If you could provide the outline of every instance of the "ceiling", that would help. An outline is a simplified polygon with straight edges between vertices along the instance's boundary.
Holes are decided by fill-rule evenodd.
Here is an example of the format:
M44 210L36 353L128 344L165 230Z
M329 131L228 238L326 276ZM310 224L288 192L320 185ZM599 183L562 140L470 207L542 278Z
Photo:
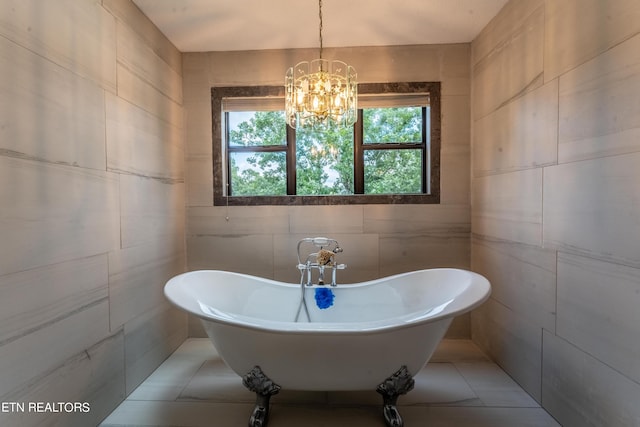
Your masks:
M182 52L249 50L319 47L319 25L318 2L314 0L132 0L172 42ZM370 46L455 43L471 42L508 0L323 0L323 47Z

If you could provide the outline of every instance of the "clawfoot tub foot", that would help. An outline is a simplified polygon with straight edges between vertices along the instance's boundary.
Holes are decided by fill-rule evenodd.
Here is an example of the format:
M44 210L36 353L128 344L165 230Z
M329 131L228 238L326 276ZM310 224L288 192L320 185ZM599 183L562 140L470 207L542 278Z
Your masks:
M387 427L403 427L403 421L396 406L398 397L412 390L415 382L407 370L406 366L402 366L400 369L378 386L376 390L383 398L383 413Z
M262 371L259 366L255 366L252 370L243 377L243 385L251 391L256 393L256 403L249 421L249 427L264 427L268 424L269 407L269 403L271 396L276 394L280 391L281 387L276 384L267 377Z

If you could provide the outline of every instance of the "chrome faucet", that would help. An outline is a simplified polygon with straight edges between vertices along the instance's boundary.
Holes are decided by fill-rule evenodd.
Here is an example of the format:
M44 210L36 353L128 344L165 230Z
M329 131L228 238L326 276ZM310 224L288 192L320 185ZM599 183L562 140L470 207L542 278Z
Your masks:
M297 268L301 271L300 288L301 292L300 297L300 301L295 319L296 322L300 321L300 317L303 307L305 312L307 321L311 321L311 317L307 305L305 287L309 287L313 286L312 275L312 270L318 269L318 286L325 286L325 268L331 268L331 281L330 285L333 287L337 286L336 279L336 273L338 269L345 269L346 265L337 263L335 259L336 254L344 252L336 240L323 237L316 237L314 238L305 238L299 241L297 245L298 264ZM302 250L304 244L309 250L305 258L302 257ZM316 288L316 293L320 290Z
M300 240L297 245L298 259L298 268L302 273L302 281L307 286L312 286L312 270L318 269L318 285L325 285L325 269L331 268L331 286L337 286L336 279L336 274L337 270L346 268L346 264L338 264L335 259L336 254L343 252L343 250L335 239L323 237L317 237L313 238L305 238ZM305 244L312 245L313 250L318 249L314 252L310 252L303 259L301 250Z

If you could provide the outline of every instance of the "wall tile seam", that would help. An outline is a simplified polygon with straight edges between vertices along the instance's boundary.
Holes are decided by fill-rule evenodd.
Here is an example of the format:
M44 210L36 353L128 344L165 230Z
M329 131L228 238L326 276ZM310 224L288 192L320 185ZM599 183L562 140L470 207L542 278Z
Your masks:
M551 251L530 243L526 243L514 241L510 241L493 237L480 235L476 233L472 233L471 240L472 238L471 244L483 246L489 250L504 254L524 264L538 268L556 276L557 276L557 251ZM538 264L531 262L524 257L517 256L510 252L507 252L492 248L483 242L493 243L517 246L522 246L529 249L542 250L556 253L555 257L556 259L555 265L556 270L550 270Z
M168 128L173 130L181 136L182 141L186 141L187 129L186 122L184 119L187 114L187 108L183 104L179 104L168 98L162 93L158 92L170 102L179 107L182 119L181 126L175 123L169 121L159 116L154 112L148 110L130 99L114 93L113 98L126 103L154 119L160 122ZM169 145L181 149L186 152L186 148L184 142L177 144L173 142L169 142ZM106 117L107 105L108 101L105 95L105 123L107 123ZM112 120L116 123L120 123L120 121ZM150 85L153 89L157 91L157 89Z
M108 105L109 101L108 100L109 96L106 91L103 93L102 108L102 117L104 125L103 134L103 150L102 154L104 159L104 170L109 173L109 156L108 154L109 150L109 142L108 133L109 135L108 126L109 128L108 119ZM117 86L117 78L116 80L116 88ZM119 186L118 188L118 196L119 194Z
M267 231L262 233L257 232L251 233L222 233L218 232L204 233L186 233L187 239L205 239L209 238L222 239L241 239L256 236L268 236L273 234Z
M634 262L631 264L625 263L619 258L613 258L609 259L595 255L591 252L585 253L579 250L572 250L568 248L564 247L554 247L548 249L555 250L557 259L563 258L565 256L571 256L583 258L606 263L608 264L640 270L640 262Z
M544 214L545 210L545 181L546 169L544 166L541 170L540 195L540 223L538 241L540 247L545 248L544 244L545 216ZM556 294L557 292L557 249L556 251ZM557 312L557 294L556 296L556 314Z
M550 78L549 82L556 78L559 79L567 74L572 72L576 70L582 66L590 62L614 49L635 37L640 37L640 31L637 31L626 36L615 42L603 50L598 52L593 53L590 57L583 59L581 63L576 64L571 68L564 71ZM544 26L546 27L546 21ZM545 35L546 33L546 28L545 29ZM547 82L545 80L545 85ZM546 58L546 51L545 56Z
M458 138L456 142L451 142L450 144L441 146L441 162L448 160L451 161L458 158L472 154L471 153L471 148L469 142L469 138ZM450 138L451 141L454 138ZM463 204L462 202L457 204Z
M114 11L112 12L103 0L99 0L100 7L107 13L113 17L116 24L116 39L115 37L117 47L117 24L118 22L125 26L139 37L151 50L154 54L166 64L172 70L182 77L183 75L183 52L179 51L177 48L158 28L134 3L135 10L139 11L139 15L155 29L156 35L162 40L161 43L163 43L180 56L180 67L174 68L158 51L158 44L153 40L149 39L146 35L139 31L137 26L130 25L128 21L124 19Z
M549 376L544 373L548 369L548 364L545 357L545 343L548 339L549 335L556 337L555 333L548 331L543 329L542 333L541 342L540 361L541 365L541 380L540 382L541 386L540 403L542 407L546 409L549 413L551 415L549 411L549 405L546 401L545 385L547 384L546 378ZM545 336L547 337L545 340Z
M539 245L535 245L530 243L507 239L495 236L487 235L480 233L476 232L472 232L471 237L486 241L492 243L501 243L539 249L540 247Z
M0 341L0 347L10 344L15 341L25 337L31 334L44 329L50 326L73 316L88 309L99 305L105 302L109 302L109 297L106 295L81 306L77 307L70 311L61 314L51 319L48 319L42 323L41 323L21 332L21 333L8 337ZM90 293L103 293L106 289L107 287L105 283L104 290L99 289L95 289Z
M250 237L259 236L273 236L277 235L269 231L261 232L248 232L240 233L236 232L230 233L221 233L217 232L205 233L187 233L187 237L192 238L204 238L213 237L223 239L242 239ZM300 233L289 233L292 234L302 234ZM279 236L283 234L277 234Z
M132 74L142 81L147 84L165 97L172 102L183 108L184 102L183 96L181 99L175 99L172 94L164 90L164 88L160 87L154 82L146 77L144 74L138 73L136 67L131 67L125 62L118 58L116 61L116 64L124 68ZM182 77L180 77L180 92L182 92Z
M584 162L593 162L611 157L622 157L630 155L634 155L639 152L610 155L594 158L573 161L569 162L561 163L543 168L543 175L542 192L543 196L542 203L542 247L551 250L556 250L558 254L565 253L580 256L613 264L635 268L640 268L640 260L631 258L626 258L618 256L608 256L604 253L598 254L587 248L583 248L566 243L563 241L550 238L545 232L545 206L544 191L546 186L544 177L547 172L544 169L561 167L572 164Z
M609 158L616 157L620 157L636 155L640 152L640 145L638 148L623 152L615 153L607 153L595 156L582 157L560 162L559 158L557 163L552 165L545 165L545 167L559 166L566 165L583 162L596 161ZM629 128L632 129L636 129L640 130L640 125L639 127ZM562 144L558 141L558 148ZM573 140L571 142L578 141L580 140ZM615 133L611 134L606 135L614 135ZM605 135L597 135L600 136L607 136Z
M546 162L544 163L536 164L529 166L517 167L505 169L501 169L485 170L479 171L474 169L472 179L483 178L493 176L503 175L512 173L522 171L541 169L552 166L555 166L559 163L555 162Z
M419 241L425 239L450 240L464 240L470 237L470 229L458 230L451 230L444 229L440 230L434 230L430 231L421 230L417 230L413 232L409 231L400 233L380 233L378 236L379 240L390 239L403 239L406 241ZM362 233L364 234L374 234L370 232L368 233Z
M214 196L211 196L211 202L207 202L207 204L202 204L204 203L198 200L195 202L191 202L191 199L189 197L190 191L189 185L189 181L185 179L185 184L186 188L185 193L186 197L186 201L185 206L187 210L190 208L209 208L216 207L220 208L224 206L218 205L214 205L212 200Z
M560 163L560 114L560 79L558 76L557 81L557 91L556 98L555 103L556 101L556 111L557 115L556 120L556 133L555 137L556 145L556 154L555 158L556 160L556 164ZM555 79L551 79L548 83L550 84ZM544 187L544 179L543 180L543 189ZM544 177L544 171L542 176ZM544 204L543 207L544 210Z
M478 175L472 174L472 185L474 180L480 180L486 178L514 174L521 172L541 170L550 167L559 166L555 163L551 164L539 165L529 167L525 167L511 170L506 170L496 171L495 173L491 173ZM473 195L473 188L471 192Z
M215 85L202 85L202 87L189 87L190 83L186 83L183 79L183 107L190 112L191 110L196 111L203 106L209 110L209 119L211 116L211 90ZM185 78L191 77L188 73Z
M118 326L116 330L122 330L124 334L125 345L125 349L138 346L133 350L135 355L139 347L144 348L150 342L158 341L158 337L153 334L149 335L143 331L154 327L156 331L160 329L163 333L168 332L167 336L172 334L181 327L169 321L172 315L178 315L184 317L185 313L167 300L163 300L157 305L148 308L129 319L123 324ZM136 336L142 334L146 342L141 343L140 340L135 340ZM160 323L155 322L158 318L162 319Z
M69 162L61 160L54 160L32 155L14 150L0 148L0 157L12 158L26 161L43 163L58 166L64 166L83 170L101 172L107 172L106 161L104 168L98 168L81 165L76 162Z
M542 86L546 85L554 80L554 78L547 80L548 74L546 71L547 69L546 65L547 53L547 44L548 34L547 15L546 0L545 0L542 23L543 28L542 29L543 34L542 37L542 79L543 81ZM559 80L558 82L558 93L559 91ZM558 141L556 136L556 145ZM559 105L557 102L558 108L559 111ZM556 159L558 158L556 155ZM559 129L559 123L558 126Z
M182 318L175 322L169 324L168 320L175 319L172 314L167 312L158 314L158 317L162 316L161 323L155 323L146 321L136 327L128 333L126 323L124 327L124 335L125 365L129 366L138 363L150 354L156 356L159 349L164 351L164 347L171 338L182 334L184 325L181 323L186 322L185 313L181 312L179 314ZM170 351L163 357L163 361L172 352ZM135 318L129 321L134 323L139 319ZM151 374L156 368L152 368L147 376ZM154 309L149 309L145 314L152 312ZM141 339L140 334L146 335ZM144 346L140 346L141 341ZM160 361L157 365L163 363Z
M176 50L179 54L180 60L180 66L176 69L161 55L158 52L157 46L153 42L149 40L138 32L137 32L135 28L127 27L143 41L145 46L150 50L153 55L165 65L180 78L180 84L179 86L181 90L180 96L183 97L183 91L182 93L183 85L182 58L183 54L179 51L175 47L164 35L165 34L159 33L166 39L166 43ZM154 27L155 27L155 24L151 23Z
M541 328L540 345L540 352L538 356L539 357L540 375L539 382L540 388L537 390L539 394L538 395L540 398L538 403L539 403L541 407L546 409L544 403L544 397L543 390L544 392L545 374L545 362L544 358L545 350L544 352L545 340L545 330L548 333L555 334L555 331L549 331L544 328ZM554 326L557 331L557 316L558 315L554 316L556 324Z
M184 124L181 126L157 114L157 111L152 111L139 103L134 99L123 97L119 89L115 95L152 116L156 119L170 126L180 129L184 129ZM140 78L132 73L130 74L145 84L166 101L165 103L155 105L171 106L175 106L180 113L180 118L182 119L184 115L184 108L181 104L177 103L160 91Z
M139 172L136 172L129 170L111 167L107 167L106 171L119 175L123 175L136 177L156 181L165 184L169 185L184 184L186 180L184 176L180 177L175 177L156 175L152 175Z
M531 81L525 84L523 88L490 110L479 116L473 115L472 121L475 122L488 116L507 106L512 103L522 98L526 95L543 86L544 86L545 82L543 81L544 77L544 71L541 71L540 73L533 77Z
M137 73L135 69L132 69L128 64L123 62L119 59L117 59L115 64L125 69L134 76L144 83L145 83L168 101L173 104L174 104L182 109L184 108L184 100L176 100L172 98L171 94L167 93L161 88L141 74ZM123 98L120 96L121 98L126 100L136 106L144 110L144 108L144 107L137 104L128 99ZM154 113L150 111L145 110L156 117ZM178 127L174 124L167 122L175 127ZM159 117L157 118L161 120L167 121ZM116 75L118 74L116 70ZM180 86L182 89L182 84Z
M554 284L554 330L549 332L556 334L558 330L558 277L559 253L556 249L554 252L555 261ZM544 351L541 351L541 355L544 354ZM544 336L544 329L543 334Z
M126 245L121 242L120 247L114 249L123 250L130 250L147 246L150 244L161 244L170 239L175 239L176 235L182 237L182 233L173 233L173 231L162 231L151 237L146 237L134 241L133 243L129 242ZM182 218L181 212L165 216L167 220L165 224L168 224L168 227L176 228L176 223L179 227L184 221L177 221ZM175 240L170 240L172 244ZM175 252L179 254L179 251Z
M117 92L117 82L115 65L114 63L113 75L114 79L113 86L107 85L106 82L98 81L91 77L83 74L73 69L69 68L65 64L61 64L49 57L43 55L4 36L0 35L0 37L3 37L14 44L51 63L74 76L84 81L90 82L92 84L103 91L103 98L105 101L104 112L106 112L106 92L114 94ZM65 164L72 166L80 166L75 163L71 163L60 161L51 161L52 163ZM48 160L39 158L35 156L27 156L33 160L43 161L47 162ZM106 147L106 113L104 122L105 126L105 136L104 141ZM106 170L106 166L103 170ZM0 155L2 155L1 150Z
M519 319L519 321L523 322L531 326L538 328L542 331L542 330L546 330L552 333L556 333L554 331L550 331L544 326L544 322L532 317L526 313L524 313L517 308L519 307L513 307L507 302L500 299L492 294L490 298L493 302L498 304L509 311L514 316ZM556 320L557 318L557 313L551 313Z
M508 311L511 315L516 317L520 320L532 325L541 327L539 329L545 329L540 322L535 321L535 319L532 319L526 315L523 315L518 311L495 297L492 289L492 294L485 304L491 303L499 305L503 309ZM479 274L482 274L481 269L476 268L472 269ZM494 311L490 308L490 304L486 306L488 311L490 311L493 315Z
M610 369L621 376L640 387L640 381L633 378L621 371L617 368L605 361L601 359L597 356L586 349L579 346L579 345L568 338L561 335L561 334L556 333L552 334L557 338L561 339L571 346L575 349L588 356L605 367ZM551 330L546 332L553 333Z
M600 364L618 374L622 377L639 386L640 386L640 381L634 379L630 377L611 365L597 357L597 356L591 353L587 350L581 347L567 338L558 333L554 333L545 329L543 329L554 337L563 341L570 346L575 350L589 357ZM544 355L544 352L541 353Z
M91 83L98 88L113 94L117 94L117 73L114 65L112 72L113 82L104 79L98 80L89 72L83 72L88 68L79 66L82 64L72 62L66 63L55 60L61 55L64 59L64 55L59 53L52 56L47 56L25 45L0 33L0 37L42 59L69 73L78 78ZM78 68L76 69L68 67L75 64Z
M485 55L479 58L475 58L473 44L486 33L492 31L491 27L497 25L496 22L505 19L502 15L505 7L490 21L476 38L471 42L470 57L470 65L473 70L480 62L490 59L489 56L494 55L497 51L501 51L504 46L513 40L523 26L522 23L526 22L529 18L541 9L545 12L545 5L543 1L537 8L531 10L530 13L519 18L520 25L511 29L510 31L505 32L505 36L498 39L487 52Z
M75 261L88 260L94 258L98 258L104 256L108 261L108 252L97 252L95 253L85 254L72 258L55 261L47 264L37 265L32 265L27 268L21 270L13 271L6 273L2 272L0 275L0 279L4 278L9 276L37 270L56 266L71 263Z
M109 341L116 340L122 333L123 345L124 343L124 329L120 329L104 337L99 338L93 345L67 358L57 365L50 368L43 372L39 373L35 376L28 379L29 380L4 395L3 398L13 395L17 396L28 395L30 390L38 383L65 366L74 364L85 359L91 359L90 355L93 350ZM123 355L122 361L124 362L124 344L123 346L122 345ZM122 368L124 372L125 367L123 362Z
M516 316L516 312L511 308L504 304L500 301L496 299L495 298L492 294L487 301L487 302L492 301L493 303L498 305L505 309L509 312L514 316Z

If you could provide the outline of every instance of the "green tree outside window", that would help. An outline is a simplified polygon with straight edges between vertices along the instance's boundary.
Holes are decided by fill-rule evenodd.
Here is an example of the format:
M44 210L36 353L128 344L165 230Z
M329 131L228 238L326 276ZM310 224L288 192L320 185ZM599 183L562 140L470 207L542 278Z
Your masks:
M366 108L362 113L365 194L409 194L422 192L423 151L421 147L423 127L422 107ZM280 111L259 111L248 113L229 113L229 123L228 140L232 196L273 195L285 195L287 178L286 162L287 140L284 114ZM298 130L295 135L296 171L296 195L343 195L354 194L354 133L352 128L331 128L321 130ZM378 149L378 144L385 144L385 149Z

